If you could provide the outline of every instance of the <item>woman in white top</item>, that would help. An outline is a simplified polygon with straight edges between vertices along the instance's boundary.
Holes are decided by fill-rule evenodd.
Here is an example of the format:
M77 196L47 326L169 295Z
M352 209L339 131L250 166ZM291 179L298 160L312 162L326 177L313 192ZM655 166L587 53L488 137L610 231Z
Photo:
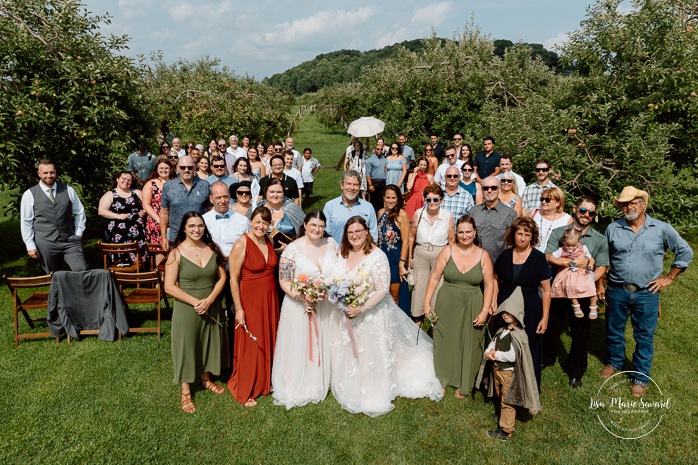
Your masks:
M455 241L454 221L449 211L441 208L444 195L443 189L434 183L424 189L423 193L426 205L415 212L410 228L408 263L413 269L414 285L412 296L412 318L418 321L424 318L423 304L426 291L426 287L437 257L444 246ZM431 306L435 305L435 293Z
M544 189L540 198L541 205L540 209L535 209L530 213L530 217L537 224L539 231L539 243L534 247L545 254L548 239L552 231L558 227L566 225L573 222L573 217L564 212L565 196L561 189L557 187Z
M522 209L522 199L518 192L516 180L512 172L506 172L501 174L500 183L499 200L506 205L514 209L519 217L523 216Z

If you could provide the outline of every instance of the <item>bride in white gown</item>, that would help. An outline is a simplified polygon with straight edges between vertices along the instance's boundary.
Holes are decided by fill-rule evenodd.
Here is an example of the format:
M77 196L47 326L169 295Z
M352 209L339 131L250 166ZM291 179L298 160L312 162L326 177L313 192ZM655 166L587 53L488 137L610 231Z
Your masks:
M364 219L355 215L345 224L340 256L335 267L334 278L351 280L358 275L367 275L373 291L362 306L348 308L346 315L336 307L332 310L331 319L335 336L330 343L331 359L331 387L334 397L342 407L352 413L364 413L375 418L394 409L392 402L395 397L421 398L426 397L438 402L443 396L442 388L435 374L433 363L433 343L430 337L415 325L411 320L394 302L389 292L390 271L387 257L373 242ZM346 324L351 324L351 334Z
M330 315L338 310L326 301L322 301L315 304L309 302L296 290L291 290L291 283L301 275L305 275L310 279L328 277L335 266L339 247L335 240L325 235L326 218L321 210L313 210L306 215L299 238L286 247L279 261L279 271L280 285L287 295L283 302L277 335L272 374L272 382L274 403L289 408L321 402L328 393L330 381L329 339L332 332L329 327ZM315 319L305 308L315 306Z

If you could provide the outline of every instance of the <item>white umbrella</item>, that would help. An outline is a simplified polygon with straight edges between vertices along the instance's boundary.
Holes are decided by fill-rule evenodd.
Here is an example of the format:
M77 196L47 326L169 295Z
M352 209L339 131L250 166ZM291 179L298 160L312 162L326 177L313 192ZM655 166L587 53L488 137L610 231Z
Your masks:
M349 134L355 137L369 137L374 136L379 133L383 132L385 126L384 122L374 117L362 117L351 122L347 130Z

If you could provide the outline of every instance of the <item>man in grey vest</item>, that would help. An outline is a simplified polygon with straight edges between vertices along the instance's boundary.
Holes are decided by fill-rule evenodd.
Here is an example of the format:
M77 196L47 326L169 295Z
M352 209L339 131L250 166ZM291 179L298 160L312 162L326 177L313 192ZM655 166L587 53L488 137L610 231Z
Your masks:
M86 219L84 208L75 191L69 186L56 182L57 173L54 162L42 158L38 165L38 174L40 182L23 193L20 210L21 222L21 233L29 256L39 261L46 274L61 269L63 259L72 271L83 271L87 269L82 246L82 235L85 229Z

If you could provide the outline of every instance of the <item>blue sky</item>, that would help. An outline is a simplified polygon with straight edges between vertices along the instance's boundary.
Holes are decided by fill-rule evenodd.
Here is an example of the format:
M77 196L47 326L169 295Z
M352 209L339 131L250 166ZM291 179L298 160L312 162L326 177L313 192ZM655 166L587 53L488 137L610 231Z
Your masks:
M434 1L392 0L319 1L311 0L82 0L88 10L95 14L109 13L112 17L112 23L103 27L102 32L130 36L128 54L134 57L141 53L149 58L151 52L161 51L168 64L182 58L192 60L205 55L218 58L239 75L248 75L261 79L312 59L318 54L343 49L371 50L402 41L430 36L433 30L440 37L453 38L472 17L476 25L492 39L541 43L550 48L564 40L567 33L577 28L586 15L586 9L595 2L588 0L438 0Z

